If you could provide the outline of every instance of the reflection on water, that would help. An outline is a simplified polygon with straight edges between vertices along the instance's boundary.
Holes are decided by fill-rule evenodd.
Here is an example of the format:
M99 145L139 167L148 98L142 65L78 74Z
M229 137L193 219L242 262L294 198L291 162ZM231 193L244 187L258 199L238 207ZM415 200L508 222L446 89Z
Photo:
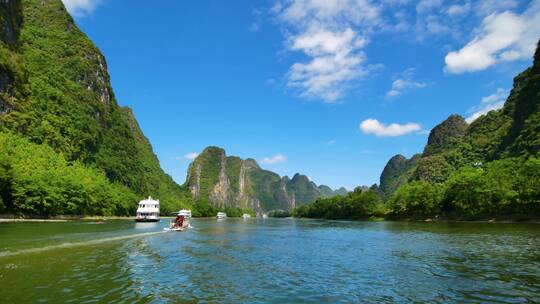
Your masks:
M356 222L276 219L226 220L196 219L192 221L194 228L186 232L161 232L168 223L135 223L127 221L108 221L99 225L86 222L48 223L18 223L0 224L0 283L4 302L153 302L269 302L273 303L308 302L368 302L373 303L416 302L445 303L484 302L522 303L538 301L540 297L540 225L512 224Z

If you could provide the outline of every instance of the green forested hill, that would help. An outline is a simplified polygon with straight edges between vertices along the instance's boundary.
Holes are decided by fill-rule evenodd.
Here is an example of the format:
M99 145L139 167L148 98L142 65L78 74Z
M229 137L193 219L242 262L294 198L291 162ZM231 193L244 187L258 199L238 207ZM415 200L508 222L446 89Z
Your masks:
M474 121L468 126L458 118L454 118L452 124L447 124L449 119L432 130L430 137L437 131L445 130L447 134L441 134L440 138L447 143L438 148L431 148L429 141L417 171L416 178L431 181L445 181L453 171L462 167L474 165L511 157L529 158L537 156L540 148L540 50L537 49L532 66L514 78L514 85L506 102L502 109L490 112ZM429 167L447 168L446 172L438 172L434 174L426 173ZM430 156L437 160L429 160Z
M380 188L385 194L386 200L384 204L377 197L375 189L364 191L358 189L346 196L319 200L313 204L296 210L296 215L305 216L336 218L362 218L384 214L391 217L422 218L442 216L448 218L471 219L499 217L504 218L540 218L540 43L534 56L533 65L514 78L514 86L502 109L489 112L468 125L461 116L453 115L431 130L426 147L421 155L416 155L410 161L399 154L390 159L381 175Z
M328 197L338 194L325 185L319 187L304 175L295 174L293 178L281 177L276 173L260 168L256 161L252 159L243 159L233 156L226 156L225 150L218 147L207 147L192 163L189 168L186 183L192 194L199 204L207 204L217 208L246 208L261 212L279 209L284 210L290 210L296 206L309 203L320 197ZM343 189L338 192L342 193Z
M456 170L466 166L478 166L492 161L512 157L516 157L524 159L537 156L540 149L540 55L537 49L532 66L514 78L513 88L503 108L499 110L492 111L480 117L468 125L460 115L452 115L443 122L431 130L427 144L422 155L414 169L414 175L405 178L412 180L423 180L434 183L446 181ZM397 174L393 180L404 178L404 176ZM384 181L385 171L381 176L381 186Z
M408 184L397 191L390 201L390 208L396 216L428 216L439 215L470 218L496 216L506 217L511 216L525 217L540 216L540 185L539 181L540 167L539 155L540 147L540 48L537 48L533 61L533 65L514 78L514 86L502 109L490 112L467 125L461 117L453 115L432 130L429 137L428 143Z
M164 211L177 209L186 202L187 193L162 171L149 143L142 133L130 109L119 107L110 84L105 58L85 34L80 31L60 0L0 1L1 32L0 55L0 128L5 132L9 131L12 136L18 136L38 145L46 145L66 160L68 164L76 162L90 170L103 172L109 182L122 184L140 197L150 195L161 198Z

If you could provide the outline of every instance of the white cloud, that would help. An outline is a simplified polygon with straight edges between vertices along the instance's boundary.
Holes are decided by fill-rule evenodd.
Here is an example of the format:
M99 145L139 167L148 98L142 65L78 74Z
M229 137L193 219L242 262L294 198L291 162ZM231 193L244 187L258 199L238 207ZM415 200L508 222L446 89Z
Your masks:
M337 0L333 1L313 0L292 0L284 4L279 2L273 7L272 11L287 28L287 49L291 51L300 52L306 56L307 60L295 62L289 69L287 86L300 90L300 96L310 98L319 98L326 102L333 102L343 96L350 82L368 73L369 69L363 65L366 59L365 54L362 50L367 43L367 36L359 33L355 28L361 26L365 31L379 23L379 8L367 0Z
M184 157L189 160L193 160L200 154L196 152L189 152L191 153L187 153Z
M384 124L375 119L367 119L361 122L360 127L361 131L366 134L373 134L380 137L395 136L399 136L414 132L421 131L421 126L416 123L410 123L402 124L392 123L388 125L384 125Z
M448 14L443 13L449 9L443 6L443 2L439 0L425 0L419 2L416 7L415 33L416 34L415 38L420 41L422 41L428 36L434 36L447 33L449 34L453 34L450 28L451 22L452 21Z
M504 61L511 61L523 59L528 59L533 55L538 37L540 36L540 0L535 0L530 5L526 11L520 15L507 11L500 13L494 13L484 18L477 35L466 45L458 51L454 51L447 54L445 58L445 71L452 73L458 73L471 72L483 70L497 63Z
M337 143L337 140L333 139L332 139L328 141L327 144L328 145L333 145Z
M397 76L392 83L392 87L386 94L387 97L396 97L402 94L406 90L422 88L426 87L428 85L424 82L421 82L413 80L414 74L414 68L409 68Z
M284 163L286 160L286 156L285 156L281 154L277 154L270 157L266 157L260 161L261 163L266 164L273 164Z
M92 13L97 6L99 3L100 5L101 0L62 0L66 8L70 14L76 17L83 17L88 15Z
M365 72L361 65L365 58L363 52L356 52L365 44L365 40L357 36L356 32L349 28L341 32L333 32L322 29L315 29L315 32L311 32L303 34L294 38L291 49L301 51L312 59L306 63L297 62L290 67L288 85L292 87L300 88L302 97L318 97L327 102L333 102L342 96L347 82L365 74Z
M463 17L469 13L471 9L471 6L469 2L467 2L461 5L458 4L450 5L447 10L447 14L453 17Z
M499 87L495 93L488 96L482 98L481 101L482 104L491 103L493 103L502 100L506 100L507 96L508 98L509 91L506 89L500 88Z
M296 23L303 27L322 22L329 26L332 23L336 24L342 22L358 24L358 25L378 20L380 13L378 7L374 5L368 0L335 0L331 1L321 0L292 0L285 4L279 4L280 7L274 6L274 11L280 13L280 17L286 21L292 23Z
M479 117L486 114L490 111L499 109L503 107L509 93L509 90L500 88L498 88L496 92L488 96L482 98L480 104L472 109L471 110L473 113L468 117L466 119L467 122L470 123L477 119Z
M253 9L252 12L253 18L255 19L250 25L247 29L251 32L256 32L260 29L262 21L262 11L258 9Z
M439 34L444 33L449 31L450 29L438 16L434 15L428 15L425 19L425 24L424 22L425 30L430 34Z
M253 22L253 24L252 22L248 28L249 31L251 32L255 32L259 30L260 28L260 27L259 23L255 22Z
M464 0L457 1L431 0L412 1L408 0L277 0L276 4L270 9L270 13L282 27L286 51L295 55L286 75L286 86L301 97L312 99L319 99L331 103L343 97L352 88L358 86L358 81L371 74L367 48L371 41L376 41L377 34L402 35L404 40L428 41L438 48L448 50L445 59L445 71L449 73L462 73L482 70L500 62L529 59L535 50L536 42L540 34L540 0L531 0L527 6L521 5L519 0L484 0L480 1ZM426 84L410 79L394 79L396 87L419 88ZM387 96L397 96L403 91L399 90L389 90ZM461 44L452 49L451 44L459 40ZM470 29L476 25L476 30Z
M417 13L424 13L435 9L441 6L442 4L442 0L422 0L417 4L416 9Z
M519 3L515 0L483 0L477 2L474 10L478 15L485 16L489 15L496 12L499 12L510 9L513 9L517 7Z

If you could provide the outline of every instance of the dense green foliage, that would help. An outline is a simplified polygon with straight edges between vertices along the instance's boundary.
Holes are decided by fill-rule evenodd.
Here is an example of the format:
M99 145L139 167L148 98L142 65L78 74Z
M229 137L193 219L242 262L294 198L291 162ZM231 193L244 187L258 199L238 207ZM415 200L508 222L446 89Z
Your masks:
M281 218L291 217L292 216L292 212L291 211L283 210L274 210L266 214L270 217Z
M101 171L88 167L77 161L69 163L60 155L47 145L38 145L11 133L0 133L0 201L0 211L22 214L28 214L45 216L60 215L128 215L133 213L137 202L137 197L131 190L117 183L111 183Z
M0 3L1 40L0 45L0 130L8 130L38 145L47 145L69 164L78 164L92 170L103 171L110 184L120 183L141 197L150 195L160 198L163 212L174 211L189 204L189 194L162 171L149 143L142 133L130 109L120 107L117 103L110 84L105 58L87 37L77 27L60 0L25 0ZM16 209L23 213L39 212L37 208ZM3 205L14 205L3 197ZM86 212L85 208L75 208L80 212Z
M330 198L321 198L310 204L301 206L294 209L293 214L296 217L318 218L331 219L364 219L383 216L386 214L386 208L381 197L377 191L373 189L365 191L358 186L354 191L350 192L345 196L337 196Z
M532 158L525 160L518 158L509 158L491 162L481 167L464 167L455 172L443 183L429 183L425 181L418 181L412 182L400 188L388 202L393 217L422 218L441 216L447 218L476 219L495 217L506 217L527 218L540 216L540 159Z
M468 126L463 117L454 114L449 116L446 120L432 129L429 134L428 141L423 153L423 156L428 156L452 147L459 142L464 135L466 131Z
M227 215L229 217L242 217L243 214L248 214L254 217L257 215L255 211L251 209L247 208L229 207L225 208L223 210Z
M399 188L389 201L390 215L396 217L423 218L428 218L440 214L441 210L440 205L442 192L440 187L422 180L420 181L414 181Z
M402 185L406 184L411 178L415 170L421 155L419 154L414 155L411 159L408 159L403 156L398 154L391 158L386 165L380 177L380 189L385 197L389 197Z
M492 218L535 218L540 217L540 159L536 158L507 158L487 163L483 166L473 167L463 167L455 171L444 182L432 183L423 180L413 181L402 186L384 204L374 188L364 192L359 188L345 197L341 196L325 199L318 199L314 203L296 208L293 214L298 217L337 219L359 219L373 217L420 219L432 218L465 219L470 220Z

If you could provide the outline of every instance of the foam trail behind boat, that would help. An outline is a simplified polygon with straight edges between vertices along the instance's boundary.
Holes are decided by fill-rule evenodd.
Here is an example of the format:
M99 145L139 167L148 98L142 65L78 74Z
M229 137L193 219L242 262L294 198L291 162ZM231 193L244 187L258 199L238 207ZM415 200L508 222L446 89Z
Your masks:
M157 231L155 232L151 232L135 234L120 236L98 239L82 242L64 243L56 245L44 246L44 247L24 249L15 251L0 252L0 258L5 257L27 254L39 253L51 250L71 248L73 247L94 245L103 243L129 239L134 238L159 234L166 232L164 231Z

